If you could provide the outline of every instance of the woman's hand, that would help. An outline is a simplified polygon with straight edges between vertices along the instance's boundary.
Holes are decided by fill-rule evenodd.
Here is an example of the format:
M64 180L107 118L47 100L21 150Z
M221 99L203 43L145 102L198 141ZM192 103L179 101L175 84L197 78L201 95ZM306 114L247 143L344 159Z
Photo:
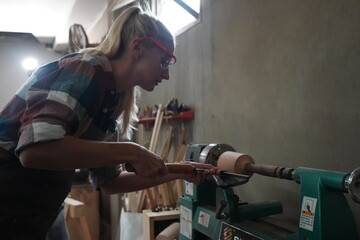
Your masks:
M145 148L139 145L138 148L138 152L136 155L136 159L130 163L126 165L126 170L130 172L134 172L138 175L147 178L151 178L153 179L157 177L162 177L168 174L169 172L163 161L159 156Z

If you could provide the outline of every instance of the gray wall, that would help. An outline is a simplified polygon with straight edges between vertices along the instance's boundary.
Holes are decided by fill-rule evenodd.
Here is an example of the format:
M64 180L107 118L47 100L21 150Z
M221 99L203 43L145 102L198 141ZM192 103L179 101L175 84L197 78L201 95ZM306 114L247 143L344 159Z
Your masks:
M0 109L2 109L5 105L12 97L15 94L19 87L23 85L26 81L28 77L28 73L22 66L22 61L28 57L32 57L38 60L40 66L46 63L54 60L60 58L63 54L56 53L49 49L48 49L42 44L31 41L24 40L19 38L7 37L5 38L0 38L0 71L1 75L0 80Z
M290 1L286 0L265 1L255 0L203 0L202 22L177 38L177 46L176 53L178 60L171 73L173 78L160 86L152 93L143 93L140 105L166 102L174 97L195 108L196 116L192 128L192 142L220 142L230 144L238 151L251 154L257 163L277 165L291 167L309 167L348 172L360 166L360 103L359 99L360 91L360 2L356 0L349 1L323 0ZM280 217L293 223L297 223L298 199L299 187L296 183L254 175L248 184L235 188L240 198L246 201L279 200L284 204L284 214ZM351 202L351 205L360 230L360 205L356 205Z

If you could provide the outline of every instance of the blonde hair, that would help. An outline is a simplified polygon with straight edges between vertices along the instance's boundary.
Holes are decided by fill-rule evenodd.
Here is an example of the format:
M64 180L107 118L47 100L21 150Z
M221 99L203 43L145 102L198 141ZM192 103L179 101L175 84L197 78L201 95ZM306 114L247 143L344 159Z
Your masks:
M155 38L161 43L173 42L175 46L175 41L173 36L170 32L148 9L144 9L138 4L126 8L114 21L106 37L102 43L95 47L81 50L80 53L87 53L93 55L99 54L107 56L110 59L115 59L121 56L127 44L133 39L138 37L149 36ZM134 123L138 120L137 113L138 109L137 104L137 99L140 95L140 91L138 87L134 87L134 88L126 92L124 96L122 108L123 110L119 117L120 127L121 125L120 136L130 139Z

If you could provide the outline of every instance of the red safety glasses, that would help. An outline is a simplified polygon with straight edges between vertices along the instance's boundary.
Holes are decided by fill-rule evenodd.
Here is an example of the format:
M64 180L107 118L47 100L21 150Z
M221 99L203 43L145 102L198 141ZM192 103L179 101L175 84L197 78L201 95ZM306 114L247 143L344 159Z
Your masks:
M160 48L170 57L171 57L170 61L168 61L165 63L161 63L161 67L164 68L168 69L170 64L171 65L172 65L176 63L176 57L165 47L156 40L154 38L147 36L143 37L139 37L135 39L134 40L134 41L139 40L141 41L146 39L150 40Z

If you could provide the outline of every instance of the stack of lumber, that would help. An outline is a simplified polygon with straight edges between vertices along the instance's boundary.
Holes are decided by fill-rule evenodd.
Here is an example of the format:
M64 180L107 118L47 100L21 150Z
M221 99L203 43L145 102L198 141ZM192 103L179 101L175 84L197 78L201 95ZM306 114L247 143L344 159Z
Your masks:
M141 212L145 209L154 211L169 210L176 208L179 204L179 200L183 193L183 180L176 180L174 181L168 182L155 187L136 192L129 193L124 196L123 202L125 211L142 213ZM149 146L149 150L156 153L157 146L160 132L164 116L164 109L162 105L159 105L156 116L152 132ZM174 126L168 126L164 144L161 153L158 153L166 164L168 162L169 154L173 145L174 135ZM172 162L177 163L183 161L186 152L185 139L187 133L184 127L182 127L180 136L177 140L177 145L175 149L175 156ZM144 146L144 126L139 124L138 131L138 143Z

